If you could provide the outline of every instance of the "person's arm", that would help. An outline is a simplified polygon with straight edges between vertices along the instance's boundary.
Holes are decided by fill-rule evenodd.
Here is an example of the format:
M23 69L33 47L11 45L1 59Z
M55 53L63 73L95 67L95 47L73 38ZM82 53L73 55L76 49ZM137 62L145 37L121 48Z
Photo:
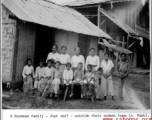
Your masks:
M33 78L35 78L34 71L34 67L32 65L32 74Z
M38 68L37 66L35 73L35 78L38 78Z
M88 60L89 62L89 55L86 60L85 68L87 71Z
M100 59L97 55L97 65L95 69L96 70L98 70L100 65Z
M55 70L53 69L51 73L51 80L52 82L55 74Z
M74 73L74 79L76 79L77 70L75 70Z
M71 80L72 82L73 76L73 71L71 69L70 75L70 79L69 77L68 84Z
M130 65L128 61L127 68L127 72L125 76L129 76L128 75L130 71Z
M23 69L22 75L24 79L25 78L26 78L25 72L26 70L26 65Z
M111 62L111 70L109 75L107 76L109 77L113 74L114 70L114 65L112 61Z
M64 69L63 76L63 82L65 80L67 83L66 75L66 71Z
M119 70L120 64L119 61L116 67L116 72L119 77Z
M85 70L85 63L84 56L82 56L82 60L83 66L83 70Z
M46 66L44 69L43 77L46 78Z

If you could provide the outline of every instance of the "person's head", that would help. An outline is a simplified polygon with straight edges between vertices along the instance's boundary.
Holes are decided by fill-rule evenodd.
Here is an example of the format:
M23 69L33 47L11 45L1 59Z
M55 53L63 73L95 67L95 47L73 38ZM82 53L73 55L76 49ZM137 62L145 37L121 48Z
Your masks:
M33 65L32 64L32 59L29 58L26 60L26 64L29 66Z
M53 53L56 53L58 49L58 46L56 45L55 44L52 48Z
M50 59L47 61L47 65L49 68L52 67L52 60Z
M70 70L71 66L71 63L69 61L66 65L67 70Z
M58 69L60 68L60 64L62 64L58 61L56 61L55 64L55 68Z
M79 62L78 65L77 69L78 67L78 70L81 70L83 67L83 63Z
M109 57L109 53L106 52L104 55L104 56L107 61Z
M99 68L98 71L97 71L99 76L101 76L102 70L102 68Z
M65 54L67 50L67 47L66 46L62 46L61 49L62 53Z
M81 48L77 47L75 49L75 54L78 55L79 55L80 51L80 49Z
M92 65L90 64L87 65L87 69L90 73L92 70Z
M95 55L95 48L91 48L90 51L90 55L93 56Z
M43 60L40 60L39 62L39 66L42 67L43 67L44 63Z
M126 61L126 57L127 55L125 53L121 53L121 57L122 61Z

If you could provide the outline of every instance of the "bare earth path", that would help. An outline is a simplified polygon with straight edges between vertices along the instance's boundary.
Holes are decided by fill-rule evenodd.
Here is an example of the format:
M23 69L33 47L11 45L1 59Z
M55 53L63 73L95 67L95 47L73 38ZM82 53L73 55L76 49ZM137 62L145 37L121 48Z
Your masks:
M5 100L2 102L6 105L9 105L15 107L19 107L22 109L65 109L149 109L150 107L150 84L149 75L144 75L130 74L127 82L129 82L130 83L128 87L124 88L124 94L125 96L123 101L120 101L118 96L119 80L117 77L113 77L114 84L115 100L116 101L112 101L110 96L108 97L106 101L95 101L94 105L93 103L92 105L91 100L83 100L85 99L77 100L68 100L64 102L61 100L57 101L53 101L53 105L50 105L49 102L51 100L44 100L40 101L36 99L32 98L31 99L27 98L21 93L14 93L11 99L9 100ZM8 94L10 93L6 93L4 94ZM129 84L124 83L127 85Z

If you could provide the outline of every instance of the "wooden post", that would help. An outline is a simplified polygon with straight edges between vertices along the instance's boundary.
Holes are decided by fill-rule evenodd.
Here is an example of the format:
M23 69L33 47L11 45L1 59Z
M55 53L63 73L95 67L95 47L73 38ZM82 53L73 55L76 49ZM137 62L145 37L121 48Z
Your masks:
M97 11L98 13L97 24L100 29L100 11L99 10L101 5L98 5ZM97 53L99 56L99 50L97 45L97 47L98 51L97 49L98 53ZM98 43L100 39L98 37Z
M127 49L129 49L129 35L127 35ZM127 60L129 60L129 55L127 53Z

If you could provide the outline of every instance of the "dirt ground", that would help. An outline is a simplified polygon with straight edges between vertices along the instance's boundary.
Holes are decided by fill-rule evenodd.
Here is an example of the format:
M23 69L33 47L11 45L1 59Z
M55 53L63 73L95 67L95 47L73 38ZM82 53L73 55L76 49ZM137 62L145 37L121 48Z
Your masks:
M54 100L51 102L53 103L51 106L50 102L51 100L50 99L46 99L40 100L37 98L28 98L21 93L16 92L12 95L11 99L3 99L3 104L8 105L12 107L18 107L22 109L150 109L150 76L148 75L142 75L134 74L130 74L125 84L129 86L123 89L125 90L124 94L125 96L123 101L119 100L118 94L119 82L120 82L118 78L114 76L113 79L114 83L115 101L112 101L110 96L109 95L106 101L95 101L95 103L91 103L91 100L79 99L81 100L73 100L75 99L68 100L64 102L61 100L56 101ZM10 92L2 92L5 94L10 94Z

